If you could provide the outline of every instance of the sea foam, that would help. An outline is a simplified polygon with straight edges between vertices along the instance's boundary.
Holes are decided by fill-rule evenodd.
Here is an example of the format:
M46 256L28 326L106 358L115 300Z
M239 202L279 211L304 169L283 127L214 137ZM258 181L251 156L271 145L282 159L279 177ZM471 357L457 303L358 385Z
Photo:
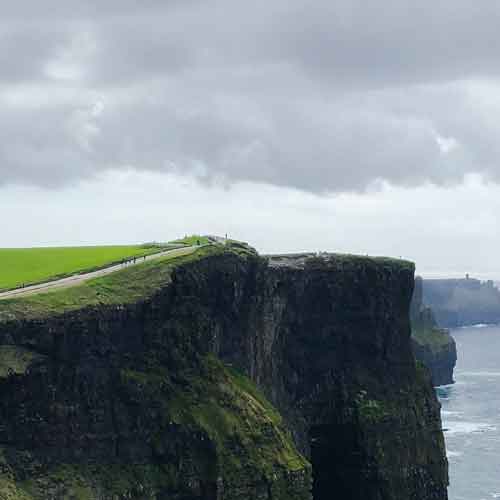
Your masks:
M448 435L465 434L480 433L497 430L497 428L491 424L478 422L447 421L444 426L445 428L445 433Z

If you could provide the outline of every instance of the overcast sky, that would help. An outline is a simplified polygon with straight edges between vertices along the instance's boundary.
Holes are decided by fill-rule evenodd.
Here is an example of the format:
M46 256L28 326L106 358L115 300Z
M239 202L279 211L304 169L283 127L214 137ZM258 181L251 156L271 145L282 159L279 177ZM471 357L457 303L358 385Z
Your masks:
M194 231L228 234L251 242L261 251L325 250L402 256L415 260L420 271L442 273L480 273L500 278L500 235L498 229L500 201L500 64L498 59L500 11L499 1L441 0L367 2L359 0L255 0L249 3L236 0L46 0L18 0L3 5L0 21L0 177L0 246L113 243L166 239Z

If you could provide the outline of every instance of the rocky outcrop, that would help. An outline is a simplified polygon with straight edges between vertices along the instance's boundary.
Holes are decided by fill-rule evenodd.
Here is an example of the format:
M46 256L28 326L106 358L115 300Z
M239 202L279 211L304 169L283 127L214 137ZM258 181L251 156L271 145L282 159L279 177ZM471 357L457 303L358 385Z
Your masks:
M423 284L423 302L434 311L436 320L439 325L446 328L452 328L483 323L488 324L500 323L500 290L495 286L493 281L483 282L479 280L470 278L462 279L424 279Z
M441 335L447 336L442 345L437 349L434 348L434 343L429 341L424 337L423 339L417 335L413 340L413 348L416 359L429 369L432 379L433 386L449 385L454 383L453 372L457 358L456 346L454 341L447 330L442 330Z
M41 319L10 320L0 323L0 344L9 346L9 359L24 360L0 377L0 466L3 473L0 488L13 498L48 498L214 500L309 500L312 465L314 499L391 500L446 500L447 468L438 404L426 372L416 365L411 349L408 309L413 287L413 265L399 261L328 255L262 258L238 247L174 267L169 279L147 300L119 306L93 306Z
M457 359L456 343L447 329L439 328L433 313L432 309L423 305L423 281L419 276L415 280L414 294L412 299L410 312L412 328L412 335L413 349L416 359L425 365L430 371L433 383L436 386L452 384L454 382L453 377L453 372Z

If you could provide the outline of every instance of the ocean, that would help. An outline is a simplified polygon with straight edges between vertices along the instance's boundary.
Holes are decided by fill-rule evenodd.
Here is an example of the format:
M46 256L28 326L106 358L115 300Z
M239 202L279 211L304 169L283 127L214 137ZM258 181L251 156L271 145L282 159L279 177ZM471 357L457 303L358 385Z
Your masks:
M450 477L449 500L483 500L500 499L500 327L496 326L476 325L478 326L455 329L451 332L457 343L458 359L455 371L456 384L437 388L437 393L442 405L442 417L448 456Z

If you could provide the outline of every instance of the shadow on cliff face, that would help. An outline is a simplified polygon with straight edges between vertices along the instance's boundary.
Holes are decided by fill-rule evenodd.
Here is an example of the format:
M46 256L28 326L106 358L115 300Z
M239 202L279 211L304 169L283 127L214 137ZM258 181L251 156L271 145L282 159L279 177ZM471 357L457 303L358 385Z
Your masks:
M356 439L352 429L345 428L341 429L326 425L313 426L310 431L311 441L311 461L313 468L313 500L329 500L333 497L345 499L350 498L359 498L358 494L353 495L359 484L356 479L354 471L359 471L361 464L361 455L347 454L345 452L356 448ZM349 474L350 468L354 474Z
M256 339L250 359L258 360L258 366L245 367L263 388L272 388L267 395L286 417L301 449L311 462L313 470L313 500L407 500L446 500L447 469L438 403L426 370L416 363L411 349L409 308L413 287L413 267L404 262L344 256L325 256L317 258L272 262L257 288L266 298L263 310L251 315L261 320L250 329Z

